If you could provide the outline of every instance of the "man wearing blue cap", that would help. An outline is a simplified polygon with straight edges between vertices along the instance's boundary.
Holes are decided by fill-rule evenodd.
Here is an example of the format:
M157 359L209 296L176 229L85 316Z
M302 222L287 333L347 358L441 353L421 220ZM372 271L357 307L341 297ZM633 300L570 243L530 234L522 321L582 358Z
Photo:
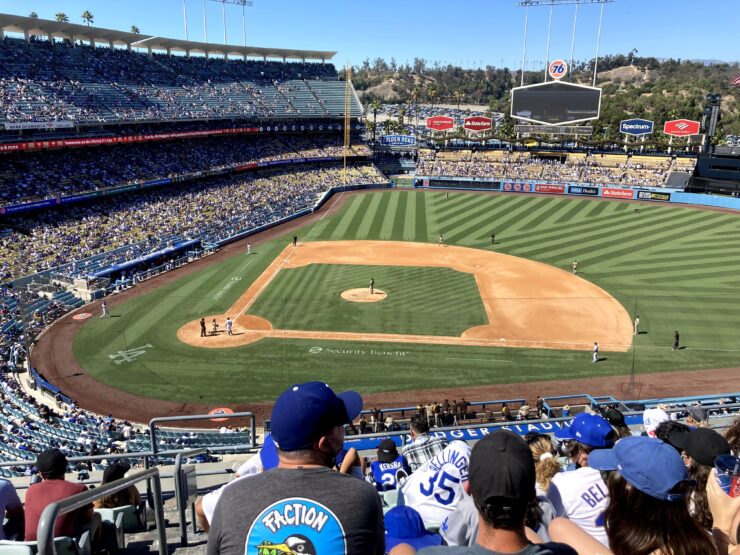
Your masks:
M576 469L556 474L552 479L550 487L547 492L547 496L555 508L557 515L568 518L604 545L609 545L604 526L603 514L608 504L608 491L599 471L589 467L589 454L598 449L610 449L616 440L616 433L609 423L601 415L582 413L576 416L570 426L557 430L554 435L560 440L566 443L567 454Z
M383 516L380 498L371 484L331 470L336 456L342 448L344 439L344 426L358 416L362 408L362 399L358 393L350 391L337 395L323 382L309 382L292 386L280 395L273 408L271 423L272 438L276 444L279 463L274 469L234 483L225 489L215 509L208 538L207 555L262 555L270 553L337 554L383 554L385 550Z

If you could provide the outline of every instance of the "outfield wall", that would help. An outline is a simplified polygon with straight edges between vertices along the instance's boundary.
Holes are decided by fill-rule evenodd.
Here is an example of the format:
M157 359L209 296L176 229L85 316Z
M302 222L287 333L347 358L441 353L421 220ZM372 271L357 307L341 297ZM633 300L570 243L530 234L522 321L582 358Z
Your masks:
M597 185L572 182L564 183L555 183L551 181L533 181L529 180L519 181L493 180L488 178L468 177L416 176L414 182L415 188L471 190L478 191L485 190L512 193L529 193L607 198L629 200L641 200L665 203L684 204L740 210L740 198L692 193L687 193L682 190L658 187L629 187L617 185Z

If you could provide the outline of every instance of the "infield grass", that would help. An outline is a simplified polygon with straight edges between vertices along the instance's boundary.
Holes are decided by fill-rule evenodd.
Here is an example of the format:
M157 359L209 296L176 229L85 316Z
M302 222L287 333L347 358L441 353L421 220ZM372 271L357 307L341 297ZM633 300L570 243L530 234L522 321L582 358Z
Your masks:
M639 312L643 333L635 338L633 350L625 353L604 353L605 360L594 367L587 352L548 350L268 339L247 346L217 350L199 349L182 344L175 336L180 325L206 314L225 312L289 242L288 235L258 246L256 255L240 254L113 308L114 318L90 320L76 337L73 350L87 372L108 384L141 395L165 399L219 404L271 400L288 384L311 379L325 380L340 389L352 387L367 392L575 378L599 375L669 371L740 366L740 219L735 215L667 205L601 201L574 198L451 193L446 200L444 192L387 191L350 196L340 211L297 232L301 241L384 239L435 243L441 232L448 244L496 251L539 261L566 269L577 258L582 277L599 285L619 300L631 315ZM145 355L117 365L110 355L147 344ZM435 307L435 320L458 318L459 325L473 313L458 315L453 307L440 304ZM419 295L430 287L429 279L409 280L409 295ZM290 318L316 317L308 305L294 305ZM674 330L679 330L686 349L674 353L670 348ZM309 303L313 297L296 281L294 300ZM363 270L360 277L346 288L367 286L368 278ZM276 305L263 310L280 311L280 293ZM490 232L496 231L496 245L491 245ZM738 379L728 375L728 387ZM389 317L410 320L402 314Z

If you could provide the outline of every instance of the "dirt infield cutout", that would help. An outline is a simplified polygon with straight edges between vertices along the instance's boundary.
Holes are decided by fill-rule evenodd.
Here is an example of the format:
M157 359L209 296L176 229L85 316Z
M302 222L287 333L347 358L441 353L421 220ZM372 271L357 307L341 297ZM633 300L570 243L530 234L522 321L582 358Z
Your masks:
M387 298L387 293L384 291L375 289L371 295L369 288L365 287L366 288L357 288L345 290L341 294L341 298L350 302L369 303L382 301Z
M623 306L607 292L594 284L571 273L546 264L508 255L471 248L421 243L382 241L331 241L307 243L286 247L225 314L205 316L208 323L215 317L222 331L226 315L237 315L232 336L221 333L201 338L199 321L195 320L182 326L177 333L178 339L190 345L207 348L235 347L255 342L264 337L382 342L590 350L596 340L602 351L628 351L633 339L631 318ZM281 269L304 266L312 263L393 266L447 267L474 275L489 323L468 329L460 336L443 336L274 329L271 323L263 318L244 314L275 277ZM369 297L369 289L359 289Z

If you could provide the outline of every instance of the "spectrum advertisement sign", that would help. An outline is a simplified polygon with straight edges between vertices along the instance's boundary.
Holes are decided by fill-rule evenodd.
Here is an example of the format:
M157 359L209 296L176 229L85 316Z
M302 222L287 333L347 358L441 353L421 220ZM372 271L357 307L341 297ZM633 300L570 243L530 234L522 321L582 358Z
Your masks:
M601 189L602 197L628 199L632 199L634 193L632 189L613 188L605 187Z
M620 133L629 135L638 136L647 135L653 133L654 129L654 122L649 120L634 118L635 119L621 120L619 129Z
M565 185L545 184L536 184L535 187L535 192L539 193L558 194L565 194Z

